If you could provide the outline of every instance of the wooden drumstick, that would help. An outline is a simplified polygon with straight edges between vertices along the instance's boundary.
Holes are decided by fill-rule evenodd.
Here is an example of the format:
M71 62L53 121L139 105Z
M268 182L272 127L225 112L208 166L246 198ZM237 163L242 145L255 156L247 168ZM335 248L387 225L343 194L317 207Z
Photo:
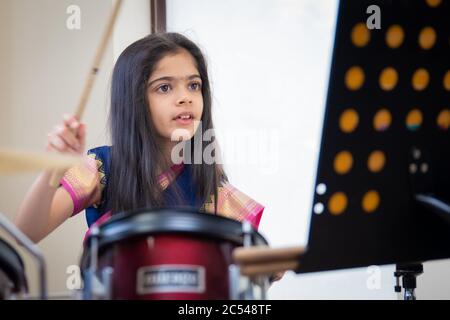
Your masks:
M24 172L38 171L44 169L64 169L78 164L82 162L82 157L78 156L59 154L53 154L41 152L33 152L15 149L0 148L0 174L12 174Z
M103 57L106 50L107 45L111 36L118 13L122 3L122 0L116 0L112 11L110 15L104 32L99 45L96 52L92 65L90 69L81 95L76 109L74 115L77 120L80 121L83 115L86 105L94 84L97 75L100 67L101 61ZM57 188L60 180L65 173L62 171L55 171L52 176L50 182L50 186Z
M294 260L283 260L272 262L265 263L247 264L240 266L241 274L245 276L254 277L264 275L271 275L278 272L284 272L290 270L294 271L298 269L300 263L298 259Z
M305 248L300 246L281 248L270 248L267 246L256 246L252 247L242 247L236 248L233 252L233 257L234 261L238 264L248 264L253 263L268 262L280 260L286 260L299 259L300 255L305 252Z

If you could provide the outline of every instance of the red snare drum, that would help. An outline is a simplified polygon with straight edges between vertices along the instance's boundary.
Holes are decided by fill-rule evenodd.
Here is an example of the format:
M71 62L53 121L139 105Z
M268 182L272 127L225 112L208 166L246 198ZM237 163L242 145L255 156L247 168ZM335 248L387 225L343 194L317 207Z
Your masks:
M95 298L96 291L102 298L120 299L230 299L229 268L232 263L232 251L243 244L242 224L237 221L222 217L186 209L159 209L157 210L142 210L124 214L115 215L87 238L85 251L82 258L81 267L85 283L84 294L85 299ZM251 242L256 245L267 245L267 241L253 229Z

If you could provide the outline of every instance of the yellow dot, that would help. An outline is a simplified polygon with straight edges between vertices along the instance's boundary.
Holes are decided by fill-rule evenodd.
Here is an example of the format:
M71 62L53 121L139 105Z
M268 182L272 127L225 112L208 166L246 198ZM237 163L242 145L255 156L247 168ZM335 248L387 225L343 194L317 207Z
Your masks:
M341 151L335 156L334 163L334 167L335 171L339 174L345 174L352 168L353 162L353 158L350 152L346 151Z
M404 37L404 32L401 26L399 25L394 25L390 26L386 34L386 42L389 47L394 49L399 47L403 43Z
M415 90L420 91L424 90L428 85L430 78L429 74L427 70L423 68L418 68L414 73L412 79L412 85Z
M359 117L357 112L353 109L347 109L341 114L339 122L340 127L342 131L346 133L350 133L355 130L359 122Z
M444 85L445 90L450 91L450 70L448 70L445 75L443 81L443 87Z
M383 152L378 150L376 150L370 153L367 164L370 171L375 173L380 171L383 169L386 160Z
M441 4L441 0L426 0L427 4L431 7L436 7L440 5Z
M380 201L380 197L378 192L374 190L370 190L363 196L362 205L363 210L367 212L368 213L370 213L374 211L378 208Z
M373 122L373 125L376 131L384 131L388 129L392 121L392 117L390 112L386 109L381 109L375 114Z
M420 47L426 50L430 49L434 46L436 39L436 34L435 30L431 27L426 27L421 30L421 31L419 35L419 43Z
M357 66L352 66L346 73L345 78L345 82L348 89L353 90L357 90L363 85L365 77L362 68Z
M408 114L406 118L406 124L409 130L414 131L420 128L423 119L421 111L418 109L412 109Z
M362 47L366 45L370 40L370 32L367 28L366 24L364 23L357 23L353 28L351 34L352 43L357 47Z
M450 126L450 110L448 109L443 109L439 114L437 118L437 123L440 129L444 130L448 130Z
M342 214L345 210L347 206L348 201L346 195L342 192L335 192L331 197L328 202L328 209L330 213L334 215L338 215Z
M381 72L379 80L381 88L386 91L390 91L390 90L394 89L398 81L398 76L397 72L394 68L390 67L387 67Z

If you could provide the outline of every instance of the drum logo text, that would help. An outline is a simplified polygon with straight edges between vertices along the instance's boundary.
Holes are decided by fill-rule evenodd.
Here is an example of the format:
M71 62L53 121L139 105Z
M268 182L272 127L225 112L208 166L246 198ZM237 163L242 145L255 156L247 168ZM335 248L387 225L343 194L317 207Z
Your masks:
M160 265L156 266L147 266L139 268L137 272L137 278L136 289L138 294L160 293L169 292L178 292L183 293L187 292L196 293L203 293L205 290L205 270L203 266L189 265Z

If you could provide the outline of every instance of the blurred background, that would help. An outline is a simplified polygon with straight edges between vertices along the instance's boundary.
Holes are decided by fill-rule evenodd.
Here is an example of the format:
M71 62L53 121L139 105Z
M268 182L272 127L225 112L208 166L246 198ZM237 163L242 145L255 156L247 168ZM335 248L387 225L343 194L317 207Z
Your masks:
M259 229L273 247L307 244L310 216L333 43L338 0L252 0L246 1L166 0L166 31L180 32L198 44L207 58L213 93L213 115L226 169L232 184L266 207ZM61 119L63 114L74 110L113 2L109 0L0 0L0 146L20 148L32 151L44 151L46 135ZM397 299L394 289L393 264L377 268L364 268L297 275L291 271L269 289L269 299ZM126 46L150 33L153 13L150 0L125 0L84 116L87 127L87 149L109 143L106 120L109 104L109 91L112 69L118 56ZM67 284L69 267L78 264L82 251L82 240L87 228L84 212L70 219L39 244L45 256L48 268L49 295L71 294ZM450 299L450 262L445 260L424 263L424 274L418 277L418 299ZM10 219L14 217L25 194L38 174L0 176L0 212ZM21 248L16 248L25 259L31 294L37 295L37 280L36 265ZM80 25L70 24L77 9L80 15Z

